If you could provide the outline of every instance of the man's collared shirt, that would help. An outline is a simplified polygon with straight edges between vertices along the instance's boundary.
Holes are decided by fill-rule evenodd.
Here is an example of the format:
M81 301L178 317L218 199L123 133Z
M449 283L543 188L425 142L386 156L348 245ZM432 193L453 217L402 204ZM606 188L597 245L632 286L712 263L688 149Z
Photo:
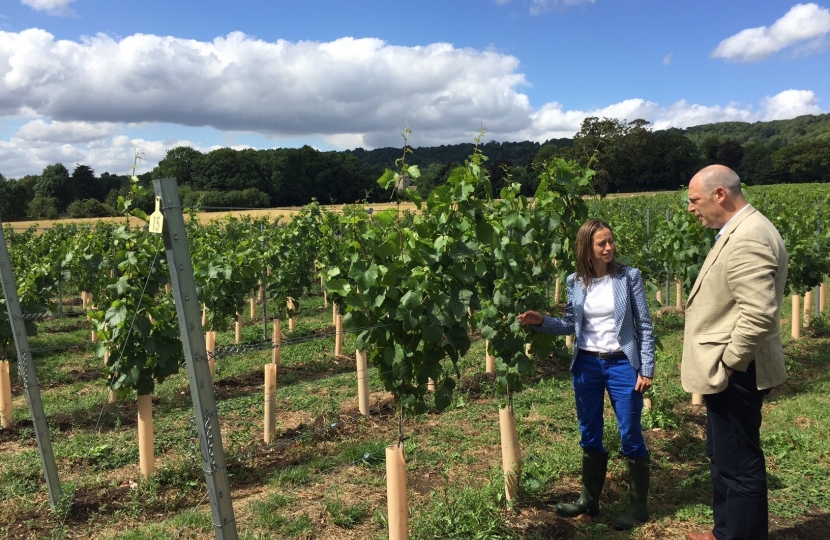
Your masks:
M723 230L741 213L749 207L749 203L735 213L730 219L719 231L715 236L715 242L717 242L721 236Z

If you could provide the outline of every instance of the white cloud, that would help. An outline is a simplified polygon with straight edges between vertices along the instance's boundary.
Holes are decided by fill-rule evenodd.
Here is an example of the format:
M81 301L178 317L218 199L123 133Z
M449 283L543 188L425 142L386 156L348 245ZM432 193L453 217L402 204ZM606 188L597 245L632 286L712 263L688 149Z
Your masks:
M137 170L139 174L149 171L165 156L167 151L178 146L190 146L205 153L219 147L213 146L204 146L192 141L175 139L160 141L146 140L120 134L84 145L44 141L33 142L14 137L7 141L0 141L0 161L3 165L2 174L8 178L17 178L29 174L38 174L48 165L58 162L64 163L71 171L76 164L89 164L97 173L108 172L119 174L126 174L133 163L136 148L144 154Z
M128 136L130 125L100 126L94 124L71 127L54 121L50 124L36 120L25 125L8 141L0 141L0 162L3 168L0 172L7 177L20 177L27 174L37 174L47 165L61 161L69 167L76 163L89 164L98 172L126 173L132 163L135 147L145 153L138 169L139 173L150 171L165 155L167 150L180 146L190 146L204 153L219 147L202 145L195 141L177 139L151 140ZM804 114L818 114L823 112L813 91L787 90L763 99L757 112L749 105L735 104L706 106L681 100L667 107L642 99L631 99L592 110L566 110L560 103L551 102L519 119L526 122L526 128L510 132L497 132L488 128L487 139L507 141L530 140L541 142L554 138L573 137L586 117L609 117L629 121L642 118L652 122L653 129L681 128L724 121L756 122L762 120L785 119ZM478 131L477 125L464 134L447 126L424 134L414 133L418 141L414 146L427 146L471 141ZM324 141L338 148L373 147L366 141L364 133L345 132L322 135ZM71 144L55 140L44 140L64 129L69 135L80 133L94 134L114 129L118 133L98 139L86 143L78 142ZM396 146L401 144L400 129L394 128L389 132L392 139L388 144ZM21 133L41 133L40 129L49 136L27 139L20 137ZM232 147L240 149L247 146L237 145Z
M722 106L708 106L689 103L685 100L681 100L666 108L659 109L649 120L653 122L653 128L658 130L672 128L680 128L725 121L735 121L752 122L760 120L757 114L753 113L751 107L742 107L738 104L732 103Z
M669 53L664 57L663 62L664 65L669 65L672 60L673 54L674 53Z
M794 47L792 51L792 58L799 58L822 53L830 47L830 32L820 37L811 40L803 44Z
M532 125L508 140L531 140L541 142L553 138L572 137L581 127L582 122L586 117L611 118L626 120L644 119L651 122L653 130L661 130L671 128L686 128L692 126L728 121L751 122L791 118L806 114L819 114L823 112L813 91L805 90L787 90L761 100L760 108L756 113L751 105L742 105L735 103L730 103L724 106L716 105L710 106L688 103L685 99L663 108L657 103L641 99L630 99L598 109L586 111L572 110L564 110L561 104L554 102L547 104L531 115Z
M482 121L496 131L516 131L528 123L529 100L515 89L525 84L524 76L517 72L519 59L490 50L458 49L444 42L420 47L391 46L378 39L342 38L332 42L264 42L237 32L210 42L138 34L118 41L101 34L78 42L58 40L44 30L32 29L17 33L0 32L0 115L13 115L25 108L58 121L113 122L163 122L292 136L361 132L371 146L393 142L388 134L397 132L406 118L419 119L412 127L427 136L464 138Z
M114 133L119 124L111 123L73 122L59 122L55 121L48 123L41 119L37 119L27 123L21 127L14 136L26 141L40 141L74 143L81 142L88 142L104 138Z
M797 116L809 114L821 114L822 111L818 104L818 100L813 91L797 90L786 90L774 96L765 98L761 103L763 120L776 120L792 118Z
M64 16L75 16L75 12L68 6L75 0L21 0L21 5L26 5L38 11L45 11L51 15Z
M364 148L367 146L364 135L360 133L339 133L341 134L336 134L324 136L324 140L331 145L337 148ZM401 138L401 147L402 145L403 138Z
M533 15L538 15L583 4L590 4L595 3L596 0L532 0L530 8L530 13Z
M830 32L830 11L813 3L797 4L771 26L746 29L722 41L711 54L711 58L721 58L736 62L758 62L788 47L810 40L820 40ZM808 51L815 48L808 43L803 50Z
M265 42L237 33L208 42L138 34L118 40L100 34L77 42L58 40L44 30L32 29L17 33L0 32L0 119L29 119L6 141L0 140L0 172L11 178L40 172L45 165L56 162L89 164L97 171L126 172L137 144L146 154L141 170L150 170L168 149L184 144L208 151L199 142L155 137L160 125L212 127L225 133L227 143L235 143L235 133L256 134L272 140L298 139L323 141L336 148L400 146L402 129L407 123L414 131L410 141L415 147L470 142L483 124L489 140L542 140L574 136L587 116L650 120L657 129L729 120L753 121L821 112L816 95L808 90L787 90L756 105L700 105L682 101L666 106L638 97L586 110L570 110L556 101L534 109L521 89L528 84L515 57L492 50L458 49L443 43L417 47L392 46L380 40L345 38L330 42ZM190 131L180 139L198 138Z
M560 104L555 102L547 104L531 116L533 122L531 127L519 133L519 140L530 140L541 142L550 139L571 137L580 130L583 120L588 117L608 118L616 118L622 120L646 119L652 121L660 110L658 104L641 99L630 99L601 108L585 111L574 110L565 112Z

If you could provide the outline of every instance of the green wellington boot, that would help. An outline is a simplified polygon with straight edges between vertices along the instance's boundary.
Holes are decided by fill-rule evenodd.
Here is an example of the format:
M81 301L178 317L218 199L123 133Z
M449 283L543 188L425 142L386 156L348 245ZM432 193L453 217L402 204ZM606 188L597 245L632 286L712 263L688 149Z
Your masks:
M647 521L649 517L647 509L647 497L649 485L650 471L650 460L649 456L628 458L629 478L630 485L629 490L630 504L626 512L615 520L613 524L614 529L621 530L629 530Z
M607 470L608 453L590 453L584 452L582 466L582 483L580 499L575 503L558 503L555 508L558 514L565 517L573 517L586 513L590 516L596 516L599 512L599 497L603 487Z

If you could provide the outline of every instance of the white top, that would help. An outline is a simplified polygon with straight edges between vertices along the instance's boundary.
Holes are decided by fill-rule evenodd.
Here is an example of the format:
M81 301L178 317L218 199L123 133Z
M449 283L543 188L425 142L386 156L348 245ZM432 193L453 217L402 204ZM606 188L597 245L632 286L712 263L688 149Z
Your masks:
M742 208L735 213L730 219L719 231L716 235L715 238L715 242L717 242L721 236L724 229L741 213L748 208L748 204Z
M600 278L593 278L587 290L583 308L582 330L579 339L578 348L587 350L607 353L621 351L621 346L617 338L614 314L614 293L610 273Z

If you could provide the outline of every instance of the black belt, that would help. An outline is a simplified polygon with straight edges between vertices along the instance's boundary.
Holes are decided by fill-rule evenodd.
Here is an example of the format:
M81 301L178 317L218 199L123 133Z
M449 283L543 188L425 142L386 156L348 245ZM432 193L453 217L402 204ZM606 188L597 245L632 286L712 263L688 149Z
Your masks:
M626 354L622 351L613 352L609 353L596 351L591 351L587 350L579 349L579 353L588 355L605 360L614 360L627 359Z

